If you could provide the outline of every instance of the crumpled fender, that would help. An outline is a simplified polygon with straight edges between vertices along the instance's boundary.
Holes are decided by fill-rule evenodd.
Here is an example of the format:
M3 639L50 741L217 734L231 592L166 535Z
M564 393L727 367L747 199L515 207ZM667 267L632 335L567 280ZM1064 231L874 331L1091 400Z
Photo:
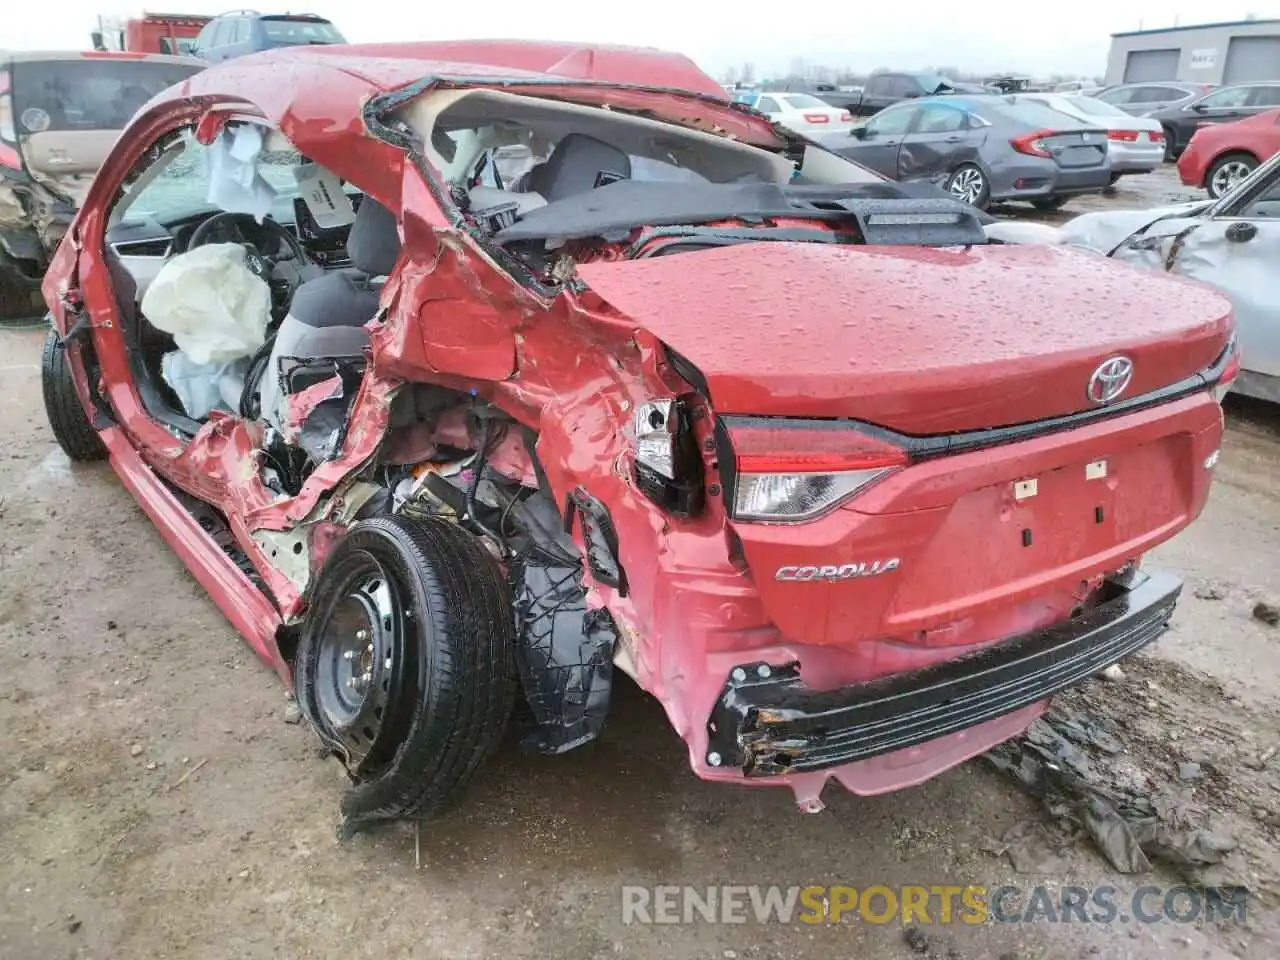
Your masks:
M1110 255L1128 238L1144 232L1159 220L1171 217L1185 217L1194 216L1210 205L1206 200L1142 210L1123 210L1090 212L1076 217L1058 228L1059 243L1081 247Z

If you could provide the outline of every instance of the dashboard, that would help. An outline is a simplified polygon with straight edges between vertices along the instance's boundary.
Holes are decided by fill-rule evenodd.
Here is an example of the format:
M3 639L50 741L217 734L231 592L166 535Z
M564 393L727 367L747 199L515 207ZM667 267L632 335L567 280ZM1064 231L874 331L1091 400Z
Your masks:
M138 284L139 299L170 257L187 251L192 236L199 225L219 211L204 211L164 223L153 218L136 221L123 221L110 227L106 234L106 240ZM327 229L318 226L302 198L294 198L291 202L283 201L272 215L285 229L294 234L315 264L325 270L339 269L351 265L345 246L350 229L348 225ZM270 250L274 239L266 229L252 223L243 223L239 228L244 238L269 255L287 254L287 250ZM353 204L357 209L362 196L352 196Z

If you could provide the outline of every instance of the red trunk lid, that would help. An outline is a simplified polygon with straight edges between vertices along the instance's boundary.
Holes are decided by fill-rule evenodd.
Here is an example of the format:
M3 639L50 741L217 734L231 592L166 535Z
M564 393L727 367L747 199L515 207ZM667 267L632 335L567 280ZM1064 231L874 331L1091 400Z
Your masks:
M1133 377L1122 398L1139 395L1178 381L1211 364L1225 347L1231 328L1230 304L1212 289L1067 248L1003 245L956 248L896 247L764 242L639 260L583 265L578 272L593 291L692 362L706 377L716 413L855 418L912 434L935 434L1022 423L1091 409L1086 390L1098 363L1116 353L1133 360Z

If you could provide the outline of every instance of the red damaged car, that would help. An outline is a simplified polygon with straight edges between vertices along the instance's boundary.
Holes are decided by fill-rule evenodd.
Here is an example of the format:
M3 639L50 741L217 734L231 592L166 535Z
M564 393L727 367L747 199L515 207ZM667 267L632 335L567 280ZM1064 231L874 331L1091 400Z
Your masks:
M500 739L519 690L530 705L529 747L558 754L599 735L617 668L659 699L703 779L791 787L803 809L816 810L829 777L864 795L916 784L1022 731L1052 696L1159 637L1175 609L1180 582L1139 568L1143 553L1181 531L1204 507L1224 425L1217 397L1238 369L1229 303L1208 288L1065 249L989 241L977 210L906 184L889 183L736 103L684 58L649 51L483 41L280 50L219 65L158 96L138 114L100 172L43 285L55 323L44 354L44 393L55 436L72 459L105 458L260 657L294 688L303 713L351 773L344 824L433 815L451 803Z

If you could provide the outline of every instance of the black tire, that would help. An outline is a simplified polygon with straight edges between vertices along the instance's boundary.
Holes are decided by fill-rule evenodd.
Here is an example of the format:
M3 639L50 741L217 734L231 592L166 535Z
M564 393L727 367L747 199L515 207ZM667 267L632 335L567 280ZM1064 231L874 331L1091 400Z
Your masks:
M355 785L342 801L344 835L371 823L433 817L447 810L499 743L506 729L515 696L514 635L511 594L499 566L472 535L445 521L382 517L356 523L332 550L318 579L295 661L295 688L299 706L323 739L343 761ZM387 587L366 587L371 576ZM346 629L363 621L366 628Z
M1049 196L1051 197L1042 198L1031 201L1033 207L1038 210L1044 212L1050 212L1059 210L1067 203L1069 198L1064 196Z
M980 210L986 210L990 203L990 182L985 172L975 164L967 163L959 166L952 172L947 181L945 189L953 198L961 200ZM980 186L977 195L968 200L961 189L961 181L965 178L973 178L976 173L976 181Z
M1226 154L1218 158L1210 165L1205 174L1205 185L1208 195L1216 200L1226 192L1217 188L1214 183L1216 176L1228 165L1239 165L1248 171L1245 176L1251 175L1260 164L1257 158L1249 153L1239 151ZM1235 181L1227 188L1228 192L1239 181Z
M1113 172L1110 176L1110 186L1113 187L1120 181L1123 175L1119 173L1115 173Z
M58 444L72 461L98 461L106 458L107 450L102 440L92 425L76 391L65 348L56 331L51 329L46 337L41 358L41 371L44 402L48 421Z

